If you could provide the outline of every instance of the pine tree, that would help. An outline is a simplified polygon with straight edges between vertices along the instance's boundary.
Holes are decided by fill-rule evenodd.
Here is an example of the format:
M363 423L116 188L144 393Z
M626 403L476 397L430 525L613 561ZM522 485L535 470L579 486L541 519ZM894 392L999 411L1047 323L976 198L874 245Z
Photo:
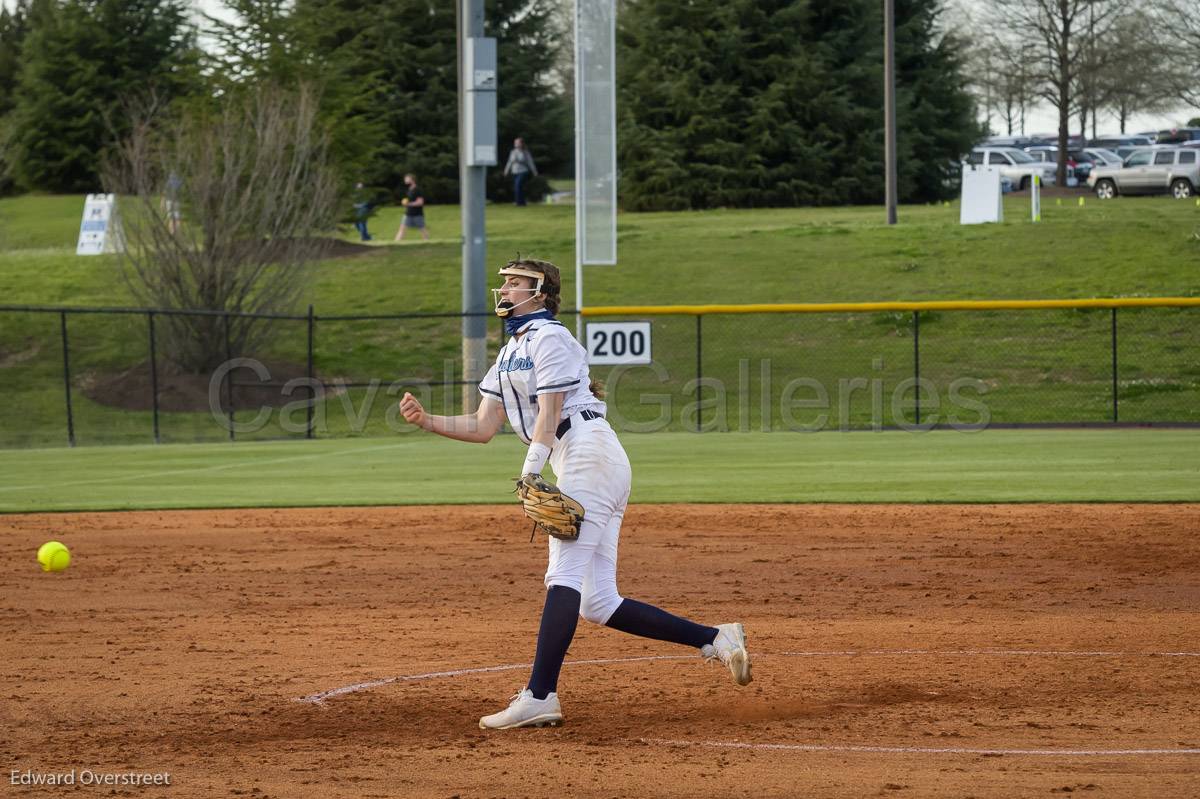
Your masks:
M944 6L937 0L898 0L896 7L897 20L896 41L898 157L898 182L900 201L923 202L947 198L953 192L961 169L959 158L987 133L976 120L976 109L967 85L965 43L953 34L939 32L939 20Z
M775 205L839 201L830 171L840 143L829 123L830 115L846 103L842 92L831 92L825 61L814 56L809 33L814 24L806 5L780 0L694 0L686 5L668 2L636 2L622 8L618 84L621 113L621 135L618 139L622 206L633 210Z
M320 98L319 125L329 135L331 156L346 203L345 214L352 213L349 203L352 186L370 172L370 163L387 141L386 127L380 121L383 99L373 78L377 68L364 75L355 75L350 45L375 25L379 3L354 0L333 3L283 0L224 0L233 20L207 15L207 32L218 44L206 56L215 94L252 93L260 86L269 84L291 90L316 91Z
M814 101L827 129L826 139L831 179L825 202L836 204L880 202L884 193L883 66L882 13L879 4L868 0L811 0L809 17L811 28L807 34L815 55L823 62L828 86Z
M737 79L737 69L745 56L744 38L734 3L717 0L693 0L685 4L667 0L646 0L622 5L618 17L618 111L619 117L618 160L621 170L620 192L624 207L634 210L652 209L673 210L726 204L730 194L738 191L742 169L746 161L740 124L750 110Z
M738 206L811 204L831 201L827 188L831 181L829 132L821 100L830 83L823 64L803 44L795 32L809 29L805 6L786 0L748 4L743 12L754 38L741 70L740 82L751 98L751 110L743 126L752 158L745 167L745 193Z
M310 81L314 77L294 35L293 3L289 0L224 0L225 9L235 15L233 20L206 14L206 32L216 45L204 55L213 82L223 90L242 84L269 81L276 85L300 81Z
M14 108L10 115L10 168L18 186L26 190L67 191L99 191L98 158L105 147L124 132L123 102L152 88L167 100L194 87L196 54L186 21L187 7L182 0L42 0L31 7L29 32L22 50L23 62L16 88Z
M0 8L0 195L10 193L13 188L6 157L12 122L7 118L14 106L16 86L20 70L22 45L28 31L29 11L29 0L20 0L11 12L7 7Z
M503 167L514 138L523 137L535 159L540 175L526 184L525 190L530 200L539 201L548 188L545 176L570 174L573 169L573 109L570 98L551 82L564 51L571 53L571 30L561 28L561 17L555 3L550 0L493 0L488 5L488 35L496 37L498 45L498 168L489 171L488 198L508 202L512 197L512 180L503 176Z
M28 30L29 0L19 0L11 12L7 7L0 8L0 119L12 110L15 88L19 71L22 45Z
M458 96L456 24L453 4L428 0L298 0L295 11L295 36L322 75L327 113L334 126L335 156L357 179L401 193L404 173L415 172L428 201L458 202ZM555 28L550 0L493 0L487 4L488 34L498 39L498 126L500 153L507 154L506 143L521 135L528 139L542 171L559 169L571 159L569 121L564 100L548 87L547 80L564 37ZM500 199L508 189L498 170L492 170L490 195Z

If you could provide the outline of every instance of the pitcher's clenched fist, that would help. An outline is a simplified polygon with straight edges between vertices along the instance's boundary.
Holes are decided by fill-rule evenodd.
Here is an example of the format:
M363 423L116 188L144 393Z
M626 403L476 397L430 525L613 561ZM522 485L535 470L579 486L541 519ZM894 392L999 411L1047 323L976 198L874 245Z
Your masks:
M405 420L411 424L421 427L425 429L429 429L429 417L420 402L409 392L405 392L400 402L400 411Z

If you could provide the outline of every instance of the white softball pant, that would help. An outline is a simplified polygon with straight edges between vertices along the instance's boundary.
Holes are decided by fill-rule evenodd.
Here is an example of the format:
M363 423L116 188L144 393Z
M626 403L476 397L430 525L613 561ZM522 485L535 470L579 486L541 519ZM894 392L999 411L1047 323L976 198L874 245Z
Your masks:
M573 588L581 593L580 615L589 622L604 624L623 601L617 590L616 578L619 532L630 494L631 470L628 458L615 433L604 418L585 420L577 413L572 419L572 427L554 447L550 459L560 489L583 505L584 515L579 538L574 541L565 541L549 536L549 560L544 582L547 588L557 585Z

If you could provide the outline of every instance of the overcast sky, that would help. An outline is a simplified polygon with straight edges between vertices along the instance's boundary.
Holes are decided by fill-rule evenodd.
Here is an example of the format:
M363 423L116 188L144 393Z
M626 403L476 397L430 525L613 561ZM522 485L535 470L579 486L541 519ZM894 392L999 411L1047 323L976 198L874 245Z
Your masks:
M1200 110L1182 107L1172 113L1144 115L1136 115L1127 122L1127 131L1131 133L1149 130L1157 130L1184 125L1191 117L1200 116ZM1025 128L1027 134L1056 132L1058 123L1056 111L1046 103L1027 112ZM988 0L949 0L948 22L953 24L953 20L972 16ZM198 15L202 12L220 16L224 8L220 0L192 0ZM1100 114L1098 118L1097 132L1102 133L1118 132L1119 128L1117 120L1110 115ZM1000 134L1007 133L1002 120L993 118L992 125ZM1071 119L1071 132L1078 132L1078 123L1076 119ZM16 0L0 0L10 8Z

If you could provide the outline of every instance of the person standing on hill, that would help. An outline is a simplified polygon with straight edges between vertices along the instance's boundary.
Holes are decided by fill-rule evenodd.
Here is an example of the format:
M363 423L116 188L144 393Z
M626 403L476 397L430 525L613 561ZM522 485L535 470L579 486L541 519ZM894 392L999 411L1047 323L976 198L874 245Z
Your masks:
M514 141L514 145L504 169L504 175L513 175L514 203L518 206L526 206L524 189L525 184L530 177L538 174L532 155L526 147L522 138L518 137Z

